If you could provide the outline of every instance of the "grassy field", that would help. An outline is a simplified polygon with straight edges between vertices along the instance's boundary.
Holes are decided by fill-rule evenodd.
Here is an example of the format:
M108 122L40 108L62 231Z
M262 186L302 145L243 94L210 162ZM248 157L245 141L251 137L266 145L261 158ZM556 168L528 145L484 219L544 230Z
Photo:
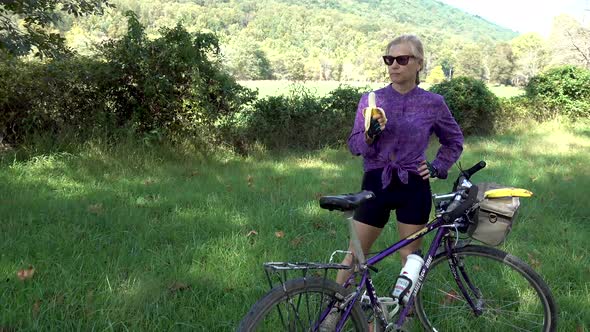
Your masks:
M239 83L247 87L254 89L258 89L260 98L271 96L283 95L288 94L290 90L297 86L303 86L319 96L323 96L335 89L340 85L348 85L358 87L367 87L367 90L380 88L386 85L386 83L356 82L321 81L300 81L262 80L257 81L240 81ZM499 97L510 97L520 95L524 91L520 88L508 86L489 86L490 90ZM421 83L420 87L427 89L431 86L427 83Z
M205 156L186 149L151 148L136 144L120 144L114 147L90 143L66 153L29 153L30 158L10 151L0 154L0 331L189 331L232 331L251 305L268 290L261 264L267 261L326 261L332 251L347 247L347 231L341 215L319 209L317 198L322 194L344 193L358 190L361 176L361 161L343 149L281 155L262 154L246 158L227 155ZM517 133L496 137L468 139L461 162L465 167L483 159L490 165L474 177L474 181L493 181L530 189L536 196L525 200L514 229L503 248L533 265L550 286L559 306L559 331L587 331L590 327L590 222L586 200L590 184L590 123L562 124L552 122ZM388 262L391 273L381 272L378 277L393 282L399 266L396 256ZM397 237L393 226L387 228L375 247L382 248ZM434 192L448 191L452 181L438 180L432 182ZM453 180L458 172L454 168L449 178Z

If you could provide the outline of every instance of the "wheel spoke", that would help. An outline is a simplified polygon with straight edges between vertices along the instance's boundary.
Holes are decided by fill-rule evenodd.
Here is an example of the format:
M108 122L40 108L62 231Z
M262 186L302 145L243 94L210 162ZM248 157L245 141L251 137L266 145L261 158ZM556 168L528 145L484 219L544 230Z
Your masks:
M322 312L328 309L328 305L336 300L335 293L345 296L350 293L333 281L320 278L308 278L305 282L301 279L296 279L285 282L284 289L274 289L254 306L240 325L239 330L264 332L285 331L312 331ZM342 331L365 331L369 328L359 305L354 305Z
M484 297L471 297L475 304L482 300L482 314L477 317L460 291L448 266L446 257L437 257L433 263L416 301L418 316L429 329L446 330L534 331L548 331L547 322L551 322L547 315L548 311L547 303L554 302L546 287L539 286L539 276L532 278L533 270L519 262L504 262L504 254L497 249L472 246L457 250L457 255L464 263L465 275L460 274L462 281L466 274L471 284L479 290Z

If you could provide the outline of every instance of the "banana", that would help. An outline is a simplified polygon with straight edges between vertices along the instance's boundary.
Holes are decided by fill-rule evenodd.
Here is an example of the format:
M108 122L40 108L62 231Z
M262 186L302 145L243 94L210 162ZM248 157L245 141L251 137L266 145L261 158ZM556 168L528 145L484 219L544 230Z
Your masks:
M534 194L530 191L525 189L517 188L502 188L498 189L495 189L486 191L484 195L484 198L490 198L511 197L530 197Z
M376 99L375 94L374 92L370 92L368 98L368 107L366 107L363 111L364 121L365 127L365 131L368 131L372 117L381 114L386 124L387 120L385 113L383 109L376 106Z

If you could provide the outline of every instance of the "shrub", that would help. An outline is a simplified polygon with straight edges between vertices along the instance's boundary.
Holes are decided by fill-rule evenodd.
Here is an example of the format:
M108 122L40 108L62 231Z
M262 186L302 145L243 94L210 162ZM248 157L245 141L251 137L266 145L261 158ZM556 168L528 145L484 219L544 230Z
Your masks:
M34 133L52 137L66 132L79 140L84 140L96 132L111 133L123 130L141 136L174 138L180 136L198 137L207 142L222 140L227 131L228 119L254 101L256 93L238 84L221 68L217 39L211 34L189 33L180 25L172 29L161 29L161 36L153 40L146 37L143 27L132 12L128 12L129 32L121 39L107 41L98 47L102 58L94 59L78 56L46 62L25 62L14 59L0 62L0 138L12 143L22 142L27 136Z
M108 91L120 125L130 125L141 134L157 130L169 135L198 133L213 138L217 127L222 119L240 110L243 105L253 102L255 93L239 84L221 69L217 37L207 33L189 33L180 24L172 29L165 28L160 31L161 37L151 40L146 37L144 29L133 12L127 12L129 28L127 35L121 39L108 41L102 45L102 55L109 64L109 72L102 88Z
M546 117L553 117L560 114L575 117L586 117L590 116L590 70L569 65L553 68L532 78L526 87L526 96L539 102L546 104L546 109L551 112L543 115Z
M494 123L494 128L496 132L503 132L511 130L509 129L519 128L528 125L533 125L544 120L544 115L551 111L546 105L535 100L533 100L525 96L517 96L509 98L500 98L500 111L496 115Z
M320 99L301 86L292 90L288 96L272 96L257 101L248 117L246 129L246 139L251 143L258 142L270 149L312 149L345 144L353 124L358 102L360 98L362 89L345 86L341 86Z
M102 78L99 74L104 68L104 64L88 58L78 57L50 61L46 63L28 62L13 60L0 65L0 132L6 141L10 143L20 143L31 133L44 133L49 137L61 135L65 132L72 133L80 139L93 132L104 129L109 120L106 105L105 93L97 88L95 82Z
M464 135L477 134L488 134L493 132L494 119L496 114L500 109L499 99L490 91L482 81L476 79L465 77L459 77L448 81L433 85L430 90L443 96L447 104L453 115L461 127Z

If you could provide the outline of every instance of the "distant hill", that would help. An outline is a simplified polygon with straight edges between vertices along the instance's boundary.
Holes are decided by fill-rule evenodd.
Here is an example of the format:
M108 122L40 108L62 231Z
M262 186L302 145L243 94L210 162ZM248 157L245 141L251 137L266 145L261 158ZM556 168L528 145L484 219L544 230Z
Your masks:
M215 33L220 39L228 68L240 79L264 79L271 78L361 80L377 80L383 78L383 68L379 57L388 41L402 33L415 33L424 41L430 67L443 61L467 45L477 44L480 49L517 37L517 33L437 1L429 0L227 0L218 1L205 0L111 0L118 7L103 17L88 17L66 23L63 28L69 35L70 44L83 52L88 52L87 40L95 41L119 36L125 32L126 26L122 13L130 9L137 13L148 32L155 34L159 28L166 26L171 27L180 22L190 31L209 31Z

